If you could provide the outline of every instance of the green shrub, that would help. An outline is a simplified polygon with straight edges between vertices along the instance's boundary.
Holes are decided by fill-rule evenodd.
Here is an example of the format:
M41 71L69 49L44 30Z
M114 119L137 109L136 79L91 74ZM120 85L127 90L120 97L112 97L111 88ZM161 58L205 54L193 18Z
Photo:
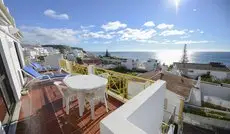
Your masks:
M228 111L230 111L230 109L225 108L218 105L216 105L206 102L202 102L202 106L205 107L211 108L219 110Z
M189 113L202 116L205 117L207 117L217 119L223 120L230 121L230 118L226 117L225 118L226 114L224 113L213 111L209 110L211 111L205 111L202 109L190 107L185 107L184 110L185 113Z

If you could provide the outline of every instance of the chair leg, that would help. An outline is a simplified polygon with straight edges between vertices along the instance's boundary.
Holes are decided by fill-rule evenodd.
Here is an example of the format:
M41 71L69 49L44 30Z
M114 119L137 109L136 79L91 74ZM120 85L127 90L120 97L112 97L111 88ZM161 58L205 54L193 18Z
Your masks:
M69 99L71 98L67 98L66 101L66 113L68 116L69 112Z
M105 92L105 95L108 100L108 94L109 93Z
M108 112L108 107L107 103L106 96L104 96L104 101L106 109L106 112Z
M65 106L65 98L62 98L62 103L64 109Z
M94 119L94 101L92 97L90 100L91 113L91 118Z

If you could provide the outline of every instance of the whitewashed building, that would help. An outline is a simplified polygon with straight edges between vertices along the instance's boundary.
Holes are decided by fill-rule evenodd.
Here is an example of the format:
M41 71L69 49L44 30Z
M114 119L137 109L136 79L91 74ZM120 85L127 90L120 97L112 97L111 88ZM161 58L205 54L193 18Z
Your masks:
M135 59L129 59L125 60L121 62L121 66L123 66L130 70L135 69L137 69L140 63L138 59L134 60Z
M25 57L26 57L30 59L34 59L39 56L45 56L53 54L56 54L57 51L55 50L51 50L49 47L48 49L40 46L38 45L24 45L23 52Z
M0 112L1 110L1 117L3 117L0 121L2 126L7 126L12 116L12 114L14 110L16 102L20 101L21 95L21 91L24 83L24 79L22 74L21 69L24 65L24 59L21 45L20 44L20 40L22 37L21 33L19 31L16 27L16 25L14 19L11 15L8 9L4 4L3 0L0 0L0 65L1 63L0 70L0 98L1 104L0 102L1 107Z
M83 58L86 54L81 50L75 49L74 52L77 57Z
M24 56L30 59L35 59L39 54L37 50L29 48L23 48L23 50Z
M59 54L60 53L58 49L54 49L53 47L42 47L49 53L47 55Z
M143 65L146 71L151 71L156 69L158 65L158 60L154 59L151 59L147 60L147 61L143 63Z
M186 63L184 64L176 62L175 64L174 62L174 70L175 70L182 73L183 74L188 76L189 77L193 78L197 78L197 77L207 73L210 72L210 75L217 79L230 79L230 70L224 65L220 63L214 63L204 64L190 63Z

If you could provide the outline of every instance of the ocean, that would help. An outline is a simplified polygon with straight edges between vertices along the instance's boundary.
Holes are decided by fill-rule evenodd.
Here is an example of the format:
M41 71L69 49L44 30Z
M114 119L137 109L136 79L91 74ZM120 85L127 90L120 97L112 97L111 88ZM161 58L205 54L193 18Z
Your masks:
M119 57L126 58L138 59L143 62L144 61L148 60L150 58L156 59L160 61L163 65L164 62L166 65L169 65L173 63L173 62L177 62L181 60L182 52L183 51L171 50L172 51L168 50L167 51L151 52L108 52L112 55L110 56L115 56ZM216 62L220 62L228 66L230 66L230 52L188 52L188 56L189 62L194 63L203 63ZM93 52L96 56L103 55L106 53L104 52Z

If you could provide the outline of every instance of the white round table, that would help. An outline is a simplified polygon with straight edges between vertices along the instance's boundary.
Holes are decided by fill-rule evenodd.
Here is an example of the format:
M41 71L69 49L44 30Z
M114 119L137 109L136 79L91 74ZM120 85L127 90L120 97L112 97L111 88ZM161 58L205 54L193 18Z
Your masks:
M88 93L92 93L99 88L102 87L106 86L108 82L108 80L104 78L91 74L89 75L80 75L70 76L64 79L63 81L70 89L71 90L77 92L78 101L79 107L79 112L80 116L82 116L84 111L85 99L85 94Z
M77 75L68 77L63 80L64 83L69 87L70 87L71 90L79 92L84 92L89 93L87 92L92 92L92 90L105 86L106 86L106 85L108 81L107 79L91 74L92 75Z

